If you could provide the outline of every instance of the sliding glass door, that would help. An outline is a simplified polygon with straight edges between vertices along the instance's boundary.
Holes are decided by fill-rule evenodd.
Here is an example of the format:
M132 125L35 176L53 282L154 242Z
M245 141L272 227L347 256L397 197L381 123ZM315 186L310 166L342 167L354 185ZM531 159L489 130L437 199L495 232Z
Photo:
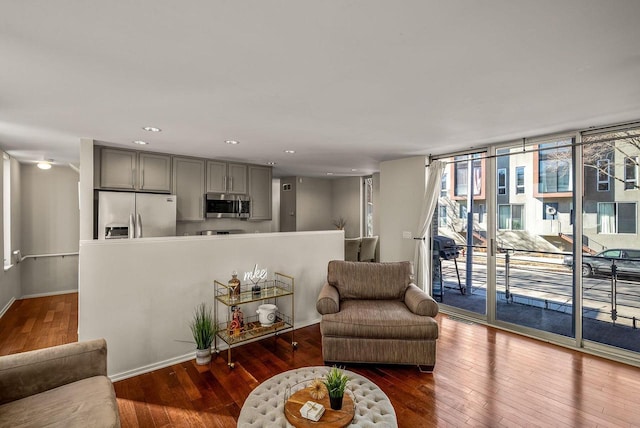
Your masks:
M581 259L583 310L583 338L587 340L636 352L640 351L640 242L638 234L638 208L640 204L639 172L640 142L640 128L635 127L588 135L583 137L582 159L584 187L582 225L583 229Z
M572 219L573 205L572 164L572 138L560 138L530 144L523 148L522 143L497 149L495 158L496 188L493 194L496 209L495 284L495 317L497 321L565 336L573 337L575 333L573 323L574 293L571 270L563 264L565 255L571 254L573 244Z
M434 296L441 301L443 311L563 344L633 361L640 361L640 195L640 123L630 126L591 130L492 146L488 151L440 158L447 166L443 175L434 233L433 284ZM437 245L447 245L447 238L459 248L458 258L440 250Z
M481 314L486 314L487 271L486 176L486 152L482 152L448 158L444 160L447 165L443 174L438 209L438 219L434 235L434 275L433 284L434 296L443 303L465 311ZM457 247L457 251L445 251L450 247L449 242Z

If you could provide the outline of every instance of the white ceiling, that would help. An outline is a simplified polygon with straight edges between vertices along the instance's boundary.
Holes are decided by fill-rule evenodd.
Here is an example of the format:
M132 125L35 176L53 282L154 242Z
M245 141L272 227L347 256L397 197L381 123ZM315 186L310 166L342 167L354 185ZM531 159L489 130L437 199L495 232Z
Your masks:
M132 140L146 139L148 150L259 163L276 161L275 175L361 175L377 170L380 161L416 155L439 154L495 142L560 131L640 119L640 0L448 0L268 0L234 1L206 0L70 1L0 0L0 147L24 162L53 158L56 164L78 163L80 138L90 138L135 149ZM155 134L140 129L150 124L164 130ZM236 147L223 143L229 139L241 141ZM285 149L297 150L295 155L284 154Z

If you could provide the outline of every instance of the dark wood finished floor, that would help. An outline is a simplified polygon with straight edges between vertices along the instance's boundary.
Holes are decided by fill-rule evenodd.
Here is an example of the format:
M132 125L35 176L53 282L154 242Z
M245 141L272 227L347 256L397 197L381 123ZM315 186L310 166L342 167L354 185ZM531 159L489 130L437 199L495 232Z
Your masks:
M465 426L484 427L549 426L572 427L625 427L640 426L640 369L595 357L480 325L464 323L440 314L441 337L438 342L438 359L434 374L419 373L415 367L373 366L347 366L351 370L372 380L388 395L396 411L400 427ZM225 351L209 366L201 367L190 361L114 383L124 427L234 427L245 397L260 383L275 374L297 367L322 364L319 327L315 325L295 331L298 351L292 352L288 336L266 340L234 349L235 369L228 369ZM0 355L77 340L71 332L77 330L77 294L17 301L0 321Z

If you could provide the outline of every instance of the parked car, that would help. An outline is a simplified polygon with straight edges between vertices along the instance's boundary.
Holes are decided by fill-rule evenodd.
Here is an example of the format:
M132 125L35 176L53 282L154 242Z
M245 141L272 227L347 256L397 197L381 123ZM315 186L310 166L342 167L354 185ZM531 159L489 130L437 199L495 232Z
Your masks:
M640 249L608 249L593 255L583 254L582 271L582 275L588 277L599 274L611 275L613 261L615 261L616 268L618 275L636 276L640 277ZM573 267L573 256L568 255L564 257L564 264L570 267Z

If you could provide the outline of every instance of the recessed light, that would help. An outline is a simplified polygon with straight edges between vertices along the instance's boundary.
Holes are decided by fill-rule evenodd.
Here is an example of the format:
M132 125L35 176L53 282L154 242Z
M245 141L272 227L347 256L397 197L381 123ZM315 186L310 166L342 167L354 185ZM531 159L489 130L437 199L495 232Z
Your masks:
M276 165L276 162L272 161L270 161L265 163L268 165Z
M353 169L352 167L351 172L357 172L358 170L354 168Z
M330 175L330 176L335 174L332 172L327 172L326 175Z
M284 153L290 154L294 154L295 152L295 150L284 150Z
M147 145L148 143L144 141L140 140L136 140L132 142L135 144L142 145Z
M143 130L151 132L161 132L161 129L156 127L147 126L142 128Z
M239 143L238 141L234 140L225 140L225 143L231 145L238 145Z
M51 169L52 166L50 162L48 161L40 161L37 163L37 167L43 170L47 170Z

